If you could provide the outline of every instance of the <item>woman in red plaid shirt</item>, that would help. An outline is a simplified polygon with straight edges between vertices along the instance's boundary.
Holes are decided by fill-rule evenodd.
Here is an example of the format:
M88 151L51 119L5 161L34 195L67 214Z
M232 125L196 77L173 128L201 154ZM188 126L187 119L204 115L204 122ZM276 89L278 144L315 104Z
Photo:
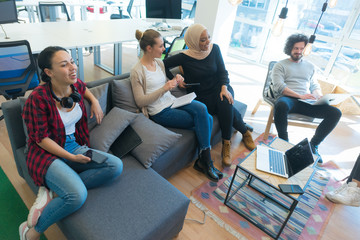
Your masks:
M38 63L41 70L41 80L46 83L39 86L34 90L26 101L22 115L26 124L29 137L28 144L27 164L29 172L36 185L40 186L36 201L30 210L28 220L19 226L20 239L26 240L39 239L41 234L50 226L80 208L84 203L87 197L87 189L96 187L113 180L121 174L123 168L122 161L118 158L110 154L94 150L106 156L107 160L102 163L96 163L83 154L89 150L89 134L87 124L87 115L83 99L86 98L91 104L91 117L96 117L97 123L101 124L103 113L98 101L81 80L77 79L77 66L65 48L57 47L48 47L41 52L38 59ZM52 192L57 194L57 198L53 198Z

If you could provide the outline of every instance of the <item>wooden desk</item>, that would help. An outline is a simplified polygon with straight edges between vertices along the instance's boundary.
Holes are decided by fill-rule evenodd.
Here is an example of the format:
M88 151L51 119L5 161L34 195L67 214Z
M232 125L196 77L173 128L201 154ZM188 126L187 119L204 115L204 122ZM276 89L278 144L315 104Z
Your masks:
M58 22L30 23L24 24L13 23L11 24L4 24L3 26L10 39L5 39L4 34L0 31L0 41L5 41L28 40L30 44L33 53L38 53L48 46L60 46L71 50L72 57L76 62L78 66L78 77L84 81L84 76L83 57L82 50L84 47L99 46L106 44L114 44L114 66L113 75L119 75L122 71L122 42L135 41L135 29L143 31L151 27L151 23L140 19L117 19L115 20L104 20L82 21ZM181 34L179 30L173 30L160 33L165 37L177 35ZM99 57L96 64L101 64L101 60Z

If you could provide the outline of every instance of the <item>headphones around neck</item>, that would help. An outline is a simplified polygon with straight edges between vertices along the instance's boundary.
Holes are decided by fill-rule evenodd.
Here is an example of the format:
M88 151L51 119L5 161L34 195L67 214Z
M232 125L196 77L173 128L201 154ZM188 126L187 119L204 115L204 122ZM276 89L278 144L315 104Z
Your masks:
M52 89L51 82L50 83L50 90L52 95L55 100L59 102L62 107L67 108L72 108L74 102L80 102L82 98L80 94L78 92L77 88L72 84L70 85L72 89L73 93L71 93L69 97L64 97L60 99L56 96Z

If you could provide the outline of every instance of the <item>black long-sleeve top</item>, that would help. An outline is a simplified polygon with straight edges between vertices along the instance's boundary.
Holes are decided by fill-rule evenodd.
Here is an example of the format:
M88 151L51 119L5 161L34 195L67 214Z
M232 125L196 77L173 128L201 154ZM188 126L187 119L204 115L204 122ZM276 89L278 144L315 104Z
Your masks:
M198 60L191 57L182 53L177 54L168 58L164 59L167 77L172 80L173 75L170 71L170 69L178 66L182 66L184 73L184 81L187 83L200 83L200 86L193 86L187 89L189 91L194 91L198 97L203 97L217 93L221 91L222 85L229 85L228 73L225 67L223 59L218 45L213 44L212 50L208 56L202 60Z

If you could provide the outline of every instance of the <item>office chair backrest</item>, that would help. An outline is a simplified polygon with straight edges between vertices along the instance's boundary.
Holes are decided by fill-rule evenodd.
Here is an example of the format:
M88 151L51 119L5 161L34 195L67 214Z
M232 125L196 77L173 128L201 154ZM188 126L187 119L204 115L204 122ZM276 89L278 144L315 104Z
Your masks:
M276 61L272 61L269 63L267 75L264 86L263 91L263 99L268 103L273 106L274 104L274 99L275 101L272 91L274 90L270 90L272 87L272 77L271 79L272 74L272 70L274 66L277 62Z
M39 83L39 79L38 70L33 57L28 41L24 40L19 41L9 42L0 42L0 94L4 96L7 100L16 98L20 96L24 96L25 92L29 89L35 88Z
M39 11L41 22L47 22L66 21L71 21L65 3L58 1L60 2L39 2Z
M183 27L182 33L181 31L180 37L184 37L186 32L188 28L188 26L184 28Z
M195 15L197 2L196 0L193 4L192 8L189 14L189 17L187 18L192 19L196 16Z
M175 37L168 50L164 55L163 53L162 59L168 58L169 54L179 51L180 51L184 49L186 45L185 46L185 41L183 37Z
M111 14L110 19L127 19L132 18L131 11L133 4L134 0L130 0L128 5L127 8L128 15L124 15L122 10L120 6L119 8L118 6L119 14Z
M130 17L131 18L132 18L131 11L134 1L135 0L130 0L128 6L127 7L127 11Z

